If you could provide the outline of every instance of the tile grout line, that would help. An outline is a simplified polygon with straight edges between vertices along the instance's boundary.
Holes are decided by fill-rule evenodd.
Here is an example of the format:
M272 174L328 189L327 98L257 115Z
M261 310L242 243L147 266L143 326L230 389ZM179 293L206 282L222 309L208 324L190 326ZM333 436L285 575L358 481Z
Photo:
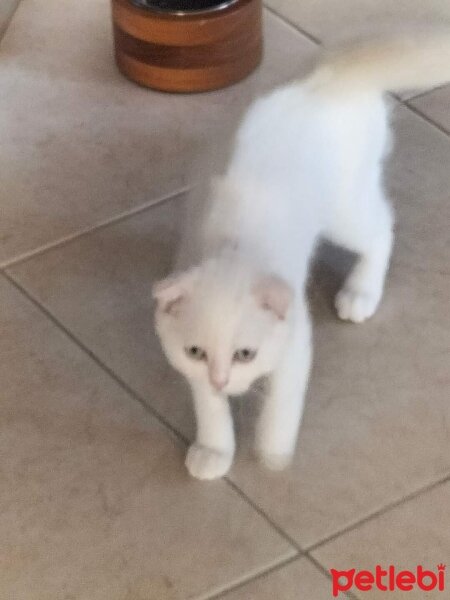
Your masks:
M255 502L236 484L228 477L223 478L232 490L238 495L255 511L263 518L270 527L296 550L299 556L305 554L305 550L286 532Z
M427 95L428 94L438 91L448 86L449 82L448 82L441 84L422 91L418 92L409 97L404 99L407 102L414 101L423 97Z
M228 587L216 592L212 592L212 594L198 597L194 600L218 600L224 598L226 598L229 593L236 591L253 582L257 581L265 576L277 571L299 560L303 556L298 553L293 556L283 559L267 568L259 572L245 576Z
M328 571L318 560L308 554L303 554L299 553L289 558L285 559L258 573L243 578L239 581L229 587L211 595L198 597L196 600L220 600L225 599L232 592L238 591L247 585L259 581L265 577L282 570L290 565L303 559L307 561L313 565L315 569L319 571L327 580L332 580ZM351 592L346 592L342 595L350 600L360 600Z
M329 571L316 559L307 552L305 555L306 559L315 566L315 568L321 572L327 579L331 581L331 577ZM359 598L352 592L347 591L343 594L350 600L359 600Z
M98 231L126 220L141 213L151 209L176 198L188 192L192 188L189 186L184 186L178 190L162 196L143 205L140 205L104 221L91 226L68 235L53 242L50 242L39 247L0 264L0 270L5 270L26 262L56 248L63 247L71 242L92 234Z
M17 290L36 308L46 317L73 343L91 359L100 369L114 380L116 384L144 408L150 414L179 442L181 441L184 445L188 445L188 439L173 426L152 406L146 403L146 401L108 366L74 334L24 287L9 274L7 272L0 270L1 275Z
M327 580L331 581L331 577L328 570L316 559L307 553L305 554L297 553L297 554L281 561L255 574L244 577L239 581L230 585L229 587L218 592L214 592L210 595L202 596L195 599L198 600L219 600L226 599L229 594L233 592L238 591L248 585L258 581L265 577L282 570L290 565L303 559L312 564L314 568L320 572ZM342 595L350 600L358 600L360 599L351 592L346 592Z
M9 17L5 23L0 35L0 48L3 39L8 30L21 2L21 0L17 0L17 1L13 10Z
M322 46L322 42L316 37L292 22L276 10L266 4L264 5L266 9L270 13L276 17L286 25L290 28L318 46Z
M411 104L410 99L406 99L400 101L404 106L414 114L436 129L441 133L448 138L450 137L450 131L449 131L434 121L413 105ZM412 98L413 101L416 98Z
M399 499L389 503L381 508L336 532L317 542L306 547L304 551L306 556L310 556L311 553L323 546L373 520L388 513L392 510L417 498L450 481L450 475L448 474L443 477L408 494Z

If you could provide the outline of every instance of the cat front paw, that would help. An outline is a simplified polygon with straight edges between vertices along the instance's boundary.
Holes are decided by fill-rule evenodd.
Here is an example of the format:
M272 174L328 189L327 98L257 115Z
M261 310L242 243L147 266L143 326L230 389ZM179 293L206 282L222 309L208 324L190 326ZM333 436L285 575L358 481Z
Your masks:
M351 321L355 323L362 323L374 314L378 306L380 299L380 295L374 293L361 291L345 287L338 292L335 300L335 304L338 315L341 319Z
M186 457L185 464L191 476L201 480L213 480L223 477L230 469L233 459L233 453L219 450L196 444L192 444L189 449Z

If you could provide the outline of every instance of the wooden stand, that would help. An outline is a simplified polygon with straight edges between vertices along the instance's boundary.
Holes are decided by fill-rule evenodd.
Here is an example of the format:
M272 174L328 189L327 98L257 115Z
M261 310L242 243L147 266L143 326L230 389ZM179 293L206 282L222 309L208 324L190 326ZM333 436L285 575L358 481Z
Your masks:
M160 12L137 7L128 0L112 0L112 6L116 59L118 67L125 76L142 85L169 92L197 92L216 89L232 84L247 76L260 62L262 55L262 11L261 0L238 0L224 9L181 14Z

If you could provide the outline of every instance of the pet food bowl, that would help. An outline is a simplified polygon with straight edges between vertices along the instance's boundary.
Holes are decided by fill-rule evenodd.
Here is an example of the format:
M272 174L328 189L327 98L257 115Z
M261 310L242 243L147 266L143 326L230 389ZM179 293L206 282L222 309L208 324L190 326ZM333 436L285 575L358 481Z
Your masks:
M142 85L168 92L198 92L221 88L243 79L259 64L262 54L262 0L112 0L112 6L116 62L122 73L130 79Z

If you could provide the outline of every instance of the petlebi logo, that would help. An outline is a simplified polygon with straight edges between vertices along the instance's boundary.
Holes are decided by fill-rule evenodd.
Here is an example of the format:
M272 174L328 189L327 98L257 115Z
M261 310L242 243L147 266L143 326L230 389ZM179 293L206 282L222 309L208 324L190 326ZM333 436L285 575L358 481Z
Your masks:
M385 568L378 564L373 571L365 570L358 571L355 569L344 570L340 571L335 569L330 570L332 581L332 593L335 598L342 592L350 591L354 588L362 592L369 591L375 589L386 592L421 590L426 592L433 591L445 592L445 575L446 565L440 563L435 570L429 570L420 565L417 566L414 571L404 570L397 570L395 566L391 565Z

